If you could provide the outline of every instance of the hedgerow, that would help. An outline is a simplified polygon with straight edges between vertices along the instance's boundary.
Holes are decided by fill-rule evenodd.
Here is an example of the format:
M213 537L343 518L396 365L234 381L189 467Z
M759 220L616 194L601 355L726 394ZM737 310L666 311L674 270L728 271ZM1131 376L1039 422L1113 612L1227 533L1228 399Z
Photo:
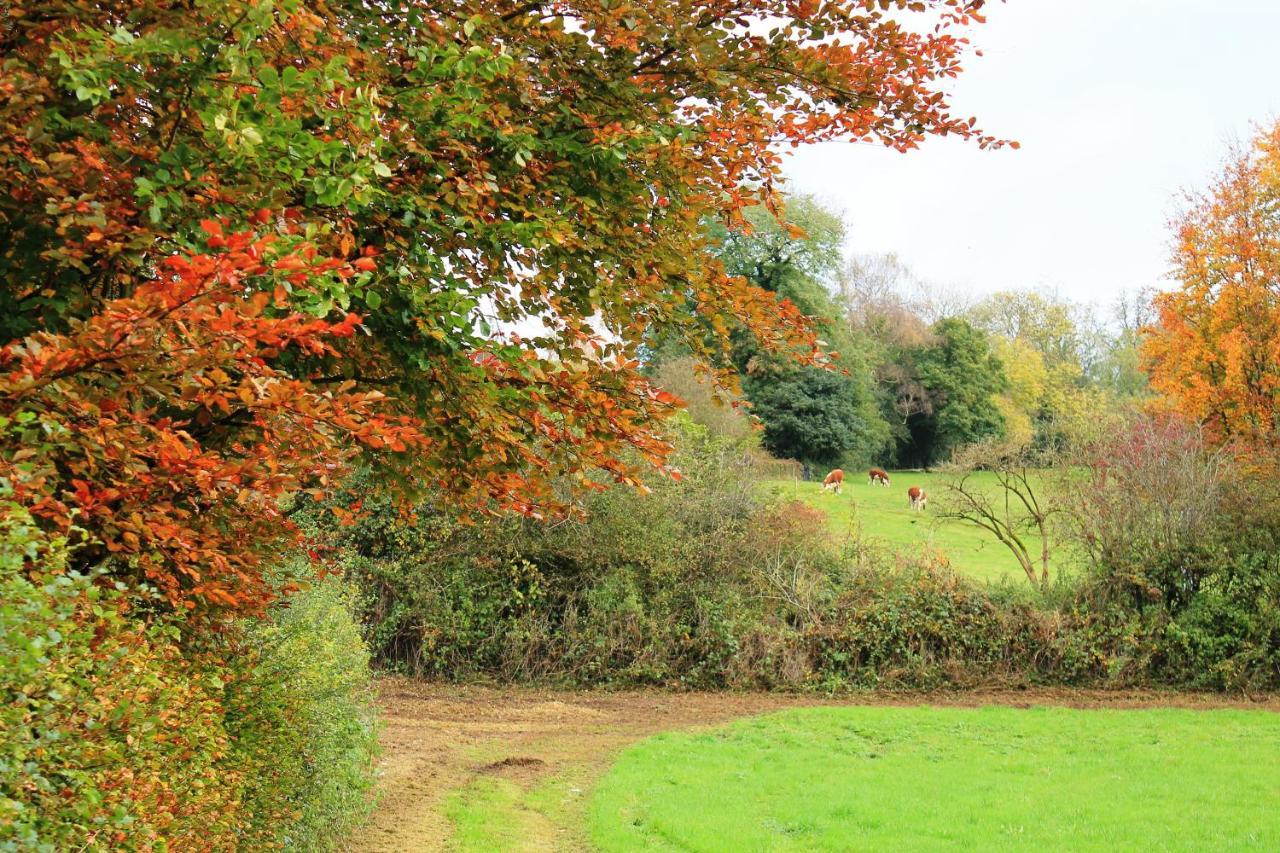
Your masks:
M336 845L368 809L375 739L365 647L351 618L347 588L333 577L298 592L261 620L229 625L217 637L191 637L178 617L143 613L139 598L102 579L65 571L66 543L39 532L20 509L9 505L0 529L0 850L269 849L288 846L325 850Z
M588 499L583 520L549 525L507 518L467 524L438 509L423 507L412 522L356 484L369 514L353 526L331 531L332 541L362 593L361 614L376 662L387 669L438 679L492 679L577 685L821 689L964 687L990 683L1260 689L1280 687L1280 569L1261 498L1217 504L1214 531L1192 552L1138 540L1143 524L1118 524L1109 555L1046 588L983 584L957 574L929 552L893 557L857 541L833 543L821 516L803 504L773 505L759 495L750 444L715 438L687 423L676 441L683 480L655 484L651 494L613 488ZM1077 482L1080 499L1097 517L1110 500L1133 500L1093 493ZM1117 550L1123 530L1133 530L1133 551L1122 561Z
M0 733L0 847L14 850L129 849L233 846L237 820L237 793L244 773L231 759L234 745L223 724L223 675L218 658L184 651L179 624L166 618L148 622L131 618L128 600L119 590L87 576L64 572L65 543L44 538L12 507L0 537ZM38 555L42 570L29 578L21 569L24 556Z

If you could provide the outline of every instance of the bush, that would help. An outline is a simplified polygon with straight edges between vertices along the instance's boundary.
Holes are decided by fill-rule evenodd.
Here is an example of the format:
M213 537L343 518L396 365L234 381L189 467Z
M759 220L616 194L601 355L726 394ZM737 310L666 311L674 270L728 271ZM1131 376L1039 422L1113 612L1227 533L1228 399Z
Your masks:
M1001 605L986 587L958 576L948 570L924 562L899 569L867 568L852 575L824 626L811 633L817 674L829 685L930 687L988 682L994 679L1026 677L1032 650L1019 644L1025 632L1018 608Z
M1060 576L1034 587L986 585L958 576L930 554L899 561L856 540L837 553L821 514L804 505L772 505L762 499L755 459L743 446L687 423L678 441L683 481L654 483L650 494L619 487L588 496L583 520L548 523L506 518L466 525L438 508L422 507L412 523L362 481L352 485L370 512L355 525L325 530L361 591L361 614L375 659L381 666L419 676L454 680L487 679L589 686L659 685L684 688L929 688L990 683L1271 689L1280 682L1280 487L1220 456L1177 444L1175 431L1130 441L1129 451L1109 453L1106 474L1068 468L1061 476L1071 517L1062 545L1095 556L1084 577Z
M688 425L679 441L682 481L655 483L649 495L623 487L588 497L585 520L547 524L505 518L461 525L439 510L422 508L410 525L393 506L369 500L367 483L353 484L371 513L354 526L331 530L350 574L365 589L363 613L375 657L381 666L415 675L456 680L480 678L578 685L659 685L684 688L778 688L935 685L1036 677L1054 633L1024 597L990 590L927 560L903 568L865 550L856 560L835 549L822 514L802 504L773 505L761 500L752 454Z
M350 615L349 592L332 577L292 596L266 619L227 627L216 639L194 644L177 618L144 617L143 601L101 581L65 571L65 545L38 532L20 508L9 505L0 518L0 850L141 849L266 849L286 846L331 849L367 810L374 742L366 652Z
M235 843L237 792L242 775L227 763L231 742L222 725L222 688L218 660L183 652L179 624L166 620L148 624L131 619L125 597L117 590L96 585L91 578L63 572L66 550L60 541L42 541L16 507L9 507L0 538L0 850L135 849L153 847L231 849ZM22 566L36 556L41 570L28 578Z
M464 679L480 676L579 684L666 684L708 687L770 683L781 674L746 673L734 663L739 643L763 625L787 634L787 605L777 601L758 573L764 557L779 545L764 534L770 512L756 496L753 472L757 456L751 444L713 438L704 427L685 423L678 460L683 480L653 482L649 494L626 488L608 489L585 499L586 519L548 524L505 518L464 525L437 508L421 507L410 525L392 503L371 498L367 482L352 484L369 514L353 527L328 529L349 574L363 587L362 610L374 656L385 667L432 677ZM806 559L835 562L828 548L816 548Z
M1090 570L1079 591L1078 620L1098 636L1108 636L1109 671L1129 683L1153 683L1208 689L1273 689L1280 685L1280 497L1273 475L1275 460L1252 456L1246 460L1207 445L1195 427L1171 418L1138 418L1123 431L1092 448L1088 477L1075 485L1071 531L1090 559Z
M241 796L245 816L238 843L247 850L279 845L313 850L333 848L364 819L371 805L370 793L377 743L368 654L352 616L352 592L339 578L329 576L290 596L266 619L244 625L249 661L245 678L235 681L228 693L227 729L234 741L237 761L243 762L245 782Z

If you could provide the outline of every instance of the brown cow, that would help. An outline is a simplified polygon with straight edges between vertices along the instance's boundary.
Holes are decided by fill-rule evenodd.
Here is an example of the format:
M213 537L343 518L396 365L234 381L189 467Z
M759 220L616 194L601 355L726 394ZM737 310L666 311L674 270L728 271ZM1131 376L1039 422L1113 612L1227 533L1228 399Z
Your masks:
M824 478L823 485L824 490L832 490L837 494L841 494L844 477L844 473L842 469L834 469Z
M927 492L922 488L917 486L913 486L908 489L908 495L911 509L917 511L923 511L927 502Z
M878 484L887 487L891 486L888 474L884 470L872 467L869 471L869 485Z

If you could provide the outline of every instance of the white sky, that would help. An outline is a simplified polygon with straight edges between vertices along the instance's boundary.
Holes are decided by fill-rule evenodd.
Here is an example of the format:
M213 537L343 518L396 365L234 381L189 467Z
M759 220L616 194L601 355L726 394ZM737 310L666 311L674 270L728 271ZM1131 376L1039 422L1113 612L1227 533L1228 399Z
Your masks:
M1253 126L1280 116L1280 0L1011 0L987 5L988 24L975 28L970 39L985 55L970 58L954 89L954 114L977 116L983 130L1022 142L1021 150L979 151L976 146L950 139L929 140L917 151L901 154L869 145L833 143L796 150L785 165L792 190L814 193L847 215L850 253L895 252L924 279L973 293L1032 287L1054 288L1063 296L1106 306L1122 290L1161 284L1168 265L1168 219L1180 206L1180 190L1202 186L1222 162L1230 142L1250 138Z

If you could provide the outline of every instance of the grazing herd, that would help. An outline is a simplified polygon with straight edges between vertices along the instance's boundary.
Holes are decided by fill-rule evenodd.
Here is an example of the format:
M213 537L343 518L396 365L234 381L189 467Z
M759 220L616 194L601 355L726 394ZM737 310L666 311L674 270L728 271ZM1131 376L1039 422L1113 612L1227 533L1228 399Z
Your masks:
M841 495L844 481L844 473L842 469L837 468L828 473L821 484L824 491L831 491ZM928 497L926 491L918 486L910 486L907 491L910 508L915 511L923 511L927 503ZM878 468L871 468L868 473L868 485L880 485L886 487L890 487L890 479L887 472Z

